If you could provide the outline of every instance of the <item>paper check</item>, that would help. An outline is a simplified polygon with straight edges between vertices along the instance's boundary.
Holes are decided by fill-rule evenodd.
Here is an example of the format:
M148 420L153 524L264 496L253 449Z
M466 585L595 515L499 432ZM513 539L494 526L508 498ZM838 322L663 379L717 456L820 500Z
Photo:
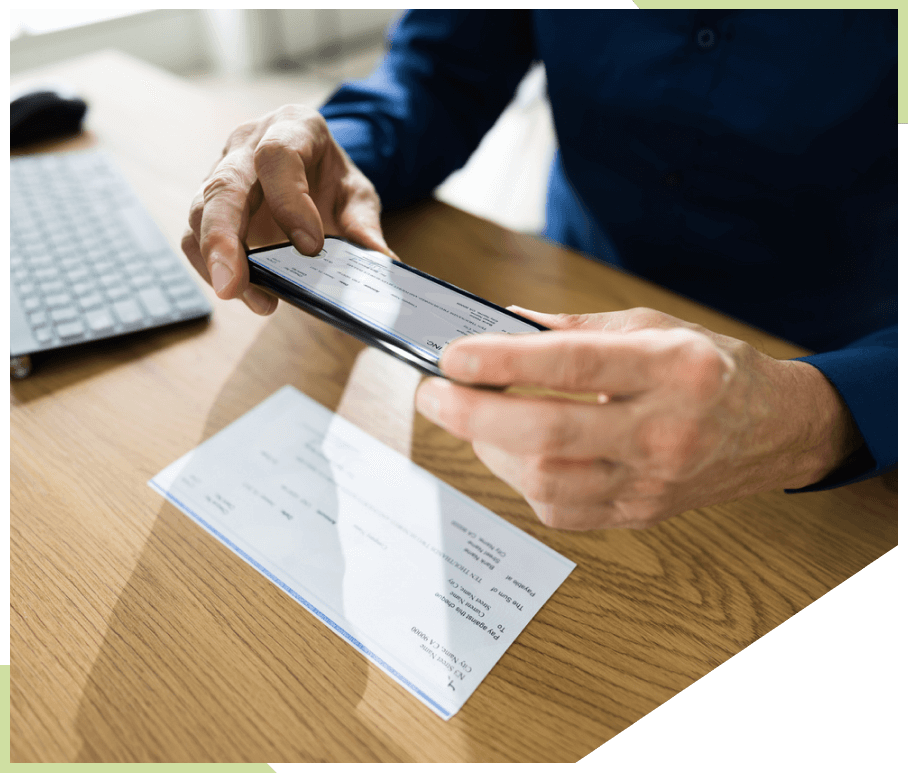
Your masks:
M514 640L574 568L574 564L289 385L155 476L149 484L289 595L443 718L456 713Z

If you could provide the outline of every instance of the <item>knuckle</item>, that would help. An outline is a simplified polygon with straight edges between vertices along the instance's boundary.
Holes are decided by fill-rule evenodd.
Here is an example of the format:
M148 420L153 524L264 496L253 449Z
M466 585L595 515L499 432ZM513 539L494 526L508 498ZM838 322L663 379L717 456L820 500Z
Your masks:
M271 117L271 123L275 123L281 121L292 121L297 120L305 116L306 112L306 108L302 105L291 103L286 103L272 110Z
M730 376L733 364L711 341L701 334L687 331L679 331L688 334L679 340L676 346L676 379L691 398L701 402L709 402L721 391L724 384Z
M240 194L245 195L249 187L241 171L231 164L222 164L204 184L202 192L202 207L213 199L223 195Z
M270 122L275 123L279 121L295 121L308 120L313 117L320 115L317 110L306 105L298 103L286 103L276 108L269 114Z
M305 135L317 144L326 141L330 136L326 120L317 110L303 105L286 105L280 109L282 120L292 124L298 129L302 127Z
M309 128L321 138L328 134L328 129L327 122L323 115L316 110L308 108L304 108L304 118Z
M524 461L520 481L520 489L527 498L545 504L552 504L562 499L562 485L560 476L552 473L543 457L535 457Z
M222 156L225 156L238 147L244 146L261 133L263 125L267 125L270 116L266 116L261 119L254 119L244 122L239 125L230 133L222 151Z
M262 138L256 146L253 152L253 160L257 170L265 169L269 169L276 164L279 164L288 156L289 150L283 138L274 136L267 136Z

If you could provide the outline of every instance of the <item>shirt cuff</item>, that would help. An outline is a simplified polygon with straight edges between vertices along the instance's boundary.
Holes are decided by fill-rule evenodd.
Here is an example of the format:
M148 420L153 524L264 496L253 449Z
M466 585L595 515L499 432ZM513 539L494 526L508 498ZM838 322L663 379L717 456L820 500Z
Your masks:
M869 345L859 342L849 347L832 352L797 358L819 369L838 391L852 414L864 440L864 445L849 457L844 464L820 481L807 487L785 490L792 493L826 490L845 485L881 474L897 465L897 347Z

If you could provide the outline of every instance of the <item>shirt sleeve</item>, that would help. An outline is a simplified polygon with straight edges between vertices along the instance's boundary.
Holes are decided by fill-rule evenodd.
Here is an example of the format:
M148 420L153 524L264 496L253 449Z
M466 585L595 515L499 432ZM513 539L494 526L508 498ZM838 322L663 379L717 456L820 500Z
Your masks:
M321 110L335 139L374 184L385 206L398 206L427 196L451 173L462 166L507 105L533 58L532 20L528 11L450 11L408 11L389 36L390 49L377 70L366 79L342 85Z
M839 468L818 483L799 489L789 491L789 493L824 490L863 480L890 470L897 464L897 374L898 340L897 327L893 326L867 336L840 350L797 358L818 368L835 387L849 408L865 441L864 445Z

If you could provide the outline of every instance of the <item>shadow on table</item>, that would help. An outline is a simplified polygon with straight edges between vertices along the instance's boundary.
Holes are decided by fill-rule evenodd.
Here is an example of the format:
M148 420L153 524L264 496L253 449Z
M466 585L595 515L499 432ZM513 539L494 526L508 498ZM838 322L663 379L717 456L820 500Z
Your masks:
M309 612L169 503L164 504L112 613L100 652L91 669L75 723L83 742L77 761L283 761L376 760L376 748L384 759L406 759L406 754L375 734L356 714L369 678L370 663ZM285 384L291 384L334 411L356 410L357 400L369 399L368 386L349 380L361 344L291 309L271 319L214 402L200 442L215 434Z

